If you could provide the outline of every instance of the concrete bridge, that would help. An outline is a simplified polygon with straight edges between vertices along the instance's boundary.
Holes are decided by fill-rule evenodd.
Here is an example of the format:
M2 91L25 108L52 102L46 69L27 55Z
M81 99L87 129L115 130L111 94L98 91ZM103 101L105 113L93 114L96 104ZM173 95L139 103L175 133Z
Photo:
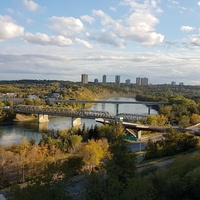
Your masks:
M133 123L137 121L121 121L122 124L125 130L135 137L138 137L136 138L141 139L142 130L143 131L147 131L160 132L165 133L163 132L167 132L172 128L169 126L157 126L147 125L143 125L135 123ZM112 122L112 120L106 120L101 118L97 118L96 121L97 122L105 124L111 124Z

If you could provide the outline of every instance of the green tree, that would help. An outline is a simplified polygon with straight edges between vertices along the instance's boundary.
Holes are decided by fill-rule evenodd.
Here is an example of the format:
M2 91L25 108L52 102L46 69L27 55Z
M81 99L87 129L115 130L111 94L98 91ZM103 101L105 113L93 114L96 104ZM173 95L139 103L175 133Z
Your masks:
M106 167L107 172L109 176L112 176L117 177L120 182L125 183L131 178L133 178L135 174L136 164L136 159L135 155L127 146L125 142L121 141L122 142L116 142L110 146L110 151L112 156L110 160L108 160Z

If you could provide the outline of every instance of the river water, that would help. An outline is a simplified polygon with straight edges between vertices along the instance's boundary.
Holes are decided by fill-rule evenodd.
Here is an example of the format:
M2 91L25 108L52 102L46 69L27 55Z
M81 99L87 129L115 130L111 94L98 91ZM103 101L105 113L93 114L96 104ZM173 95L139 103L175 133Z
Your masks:
M49 118L49 122L47 123L27 122L17 122L11 125L8 125L0 126L0 145L7 146L13 144L18 144L25 137L29 140L30 138L34 138L37 142L41 139L43 133L47 130L59 130L71 128L71 118L67 117L51 117L53 118ZM145 105L135 104L120 104L119 107L119 113L132 113L136 114L147 115L148 111L148 109ZM115 114L116 112L116 108L114 104L104 104L100 103L98 104L94 104L89 110L107 111L111 114ZM81 119L83 125L83 123L85 123L87 127L92 127L91 126L96 124L99 125L103 125L99 123L98 124L95 120L87 119ZM135 99L133 98L115 97L113 98L104 99L104 100L117 101L135 101ZM151 109L151 114L157 114L156 110Z

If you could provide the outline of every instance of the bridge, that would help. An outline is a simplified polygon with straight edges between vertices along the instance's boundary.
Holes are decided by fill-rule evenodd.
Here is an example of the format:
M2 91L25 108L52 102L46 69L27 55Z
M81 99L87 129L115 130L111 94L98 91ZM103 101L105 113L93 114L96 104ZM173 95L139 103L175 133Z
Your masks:
M141 139L141 131L146 131L163 132L167 132L172 128L169 126L157 126L147 125L143 125L135 123L133 123L137 121L121 121L122 124L125 130L135 137L138 137L136 138ZM112 122L112 120L106 120L101 118L97 118L96 121L97 122L105 124L111 124Z
M148 110L148 115L150 115L150 111L152 106L163 105L169 105L169 102L154 102L138 101L115 101L111 100L113 101L105 100L81 100L71 99L69 100L53 100L53 102L67 103L71 103L82 104L82 109L85 109L85 105L88 104L92 104L96 103L95 104L99 103L106 104L115 104L116 106L116 115L120 114L119 113L119 105L122 104L139 104L147 106Z
M38 121L40 122L44 122L48 121L48 115L55 116L62 116L71 117L72 119L72 126L79 125L81 124L81 118L96 119L96 118L109 119L123 118L124 121L131 122L142 121L146 120L147 116L147 115L140 115L123 113L119 113L119 105L122 104L139 104L146 105L148 108L148 116L150 113L151 106L161 105L167 105L170 103L166 102L152 102L130 101L119 101L97 100L79 100L71 99L69 100L55 100L52 102L63 102L67 104L70 103L82 104L82 108L80 110L74 109L65 108L53 107L33 106L27 105L19 105L13 106L13 109L15 113L29 114L38 114ZM115 115L111 115L110 113L106 111L86 110L85 107L86 104L95 104L93 103L98 104L96 103L109 104L115 104L116 106L116 113Z
M147 116L145 115L138 115L132 114L120 113L116 115L111 115L109 112L105 111L88 110L82 109L81 110L65 108L53 107L34 106L26 105L16 105L18 106L13 106L13 110L15 113L28 114L37 114L38 116L38 121L40 122L44 122L48 121L48 115L53 116L60 116L71 117L72 119L72 124L73 126L78 125L80 125L80 118L94 119L98 118L105 119L109 120L108 119L112 120L118 118L123 118L123 120L128 121L134 122L140 120L146 120Z

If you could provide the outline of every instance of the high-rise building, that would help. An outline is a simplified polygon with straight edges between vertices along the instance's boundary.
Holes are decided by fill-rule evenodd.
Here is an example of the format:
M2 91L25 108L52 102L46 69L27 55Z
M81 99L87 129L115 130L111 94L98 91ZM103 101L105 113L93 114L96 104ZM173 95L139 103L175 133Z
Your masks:
M88 83L88 74L82 74L81 77L81 83L86 84Z
M130 79L127 79L125 82L126 85L130 85L131 81Z
M98 79L96 77L94 80L94 83L98 83Z
M142 78L138 77L136 79L136 85L141 85L141 79Z
M119 86L120 82L120 77L121 76L117 75L115 77L115 84L118 84Z
M103 75L102 82L105 83L106 83L106 75Z
M185 84L182 82L180 82L179 85L183 86Z
M173 81L172 80L171 85L176 85L176 83L177 82Z
M146 78L141 78L141 85L148 85L148 78L144 77Z
M138 77L136 79L136 85L148 85L148 78L144 77L146 78L142 78Z

